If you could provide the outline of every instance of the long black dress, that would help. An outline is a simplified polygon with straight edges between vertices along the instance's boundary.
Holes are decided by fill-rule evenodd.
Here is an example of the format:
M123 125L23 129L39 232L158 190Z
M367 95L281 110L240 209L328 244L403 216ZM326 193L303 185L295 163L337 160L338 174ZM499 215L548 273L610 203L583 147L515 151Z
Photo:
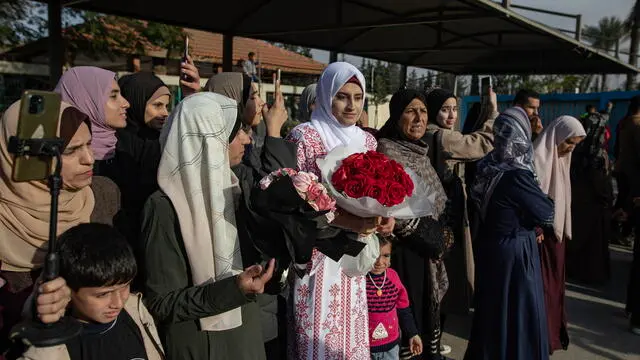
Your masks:
M553 225L554 209L553 203L540 189L530 171L524 170L511 170L504 173L495 189L487 207L486 217L481 226L479 236L474 245L476 266L475 311L470 340L464 360L549 360L547 328L540 263L534 228L536 226L548 227Z

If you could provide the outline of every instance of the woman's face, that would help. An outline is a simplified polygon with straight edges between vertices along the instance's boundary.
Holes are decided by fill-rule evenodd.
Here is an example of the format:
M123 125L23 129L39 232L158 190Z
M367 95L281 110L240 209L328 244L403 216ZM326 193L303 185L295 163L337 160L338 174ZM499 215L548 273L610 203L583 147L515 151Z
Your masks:
M129 102L121 95L120 89L115 79L112 81L111 88L105 107L105 121L106 125L114 129L122 128L126 128L126 111L130 106Z
M436 121L441 127L448 129L453 129L456 123L458 114L457 100L454 98L448 98L444 103L438 113Z
M262 109L265 103L260 97L256 83L251 83L251 93L245 105L243 117L243 122L247 125L252 126L257 126L260 122L262 118Z
M585 136L576 136L568 138L566 140L559 144L557 148L559 157L564 157L570 154L581 141L583 141L584 137Z
M94 159L93 152L90 147L91 141L91 134L86 123L82 123L65 149L62 155L62 166L61 175L63 182L63 188L66 190L76 191L90 185L92 181Z
M355 125L359 119L363 108L363 92L359 85L354 83L347 83L337 92L332 101L332 113L340 124L347 126Z
M153 129L160 131L164 125L169 114L168 110L168 106L170 99L169 95L163 95L146 104L145 110L144 121L147 126Z
M413 141L420 139L424 136L428 120L427 109L424 103L419 99L413 99L405 109L400 118L399 123L401 129L406 138Z
M241 128L237 133L235 137L229 145L229 162L231 167L240 164L244 155L245 146L251 142L250 136Z

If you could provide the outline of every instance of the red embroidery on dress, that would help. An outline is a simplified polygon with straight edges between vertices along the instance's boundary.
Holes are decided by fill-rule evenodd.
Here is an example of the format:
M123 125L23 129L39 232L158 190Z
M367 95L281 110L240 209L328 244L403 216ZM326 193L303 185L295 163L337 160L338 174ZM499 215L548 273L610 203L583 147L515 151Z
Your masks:
M314 303L314 307L313 330L313 351L312 360L318 359L319 345L321 342L321 319L322 305L321 301L322 293L322 289L324 270L324 263L319 263L315 276L315 282L316 286L314 290L314 297L312 298Z

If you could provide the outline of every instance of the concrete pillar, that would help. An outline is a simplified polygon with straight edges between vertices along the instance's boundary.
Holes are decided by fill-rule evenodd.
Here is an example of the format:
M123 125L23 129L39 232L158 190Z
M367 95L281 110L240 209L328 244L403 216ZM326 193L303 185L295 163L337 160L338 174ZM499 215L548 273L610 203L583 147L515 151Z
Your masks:
M62 36L61 9L61 0L52 0L48 2L48 21L49 43L49 78L52 89L57 83L62 74L62 70L64 59L64 46Z

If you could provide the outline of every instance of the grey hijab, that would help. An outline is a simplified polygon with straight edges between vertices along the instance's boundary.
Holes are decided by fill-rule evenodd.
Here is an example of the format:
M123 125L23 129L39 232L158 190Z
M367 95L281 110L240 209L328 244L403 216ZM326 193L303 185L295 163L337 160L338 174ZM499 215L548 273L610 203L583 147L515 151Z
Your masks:
M316 99L316 92L317 84L314 83L306 87L303 91L301 95L300 103L298 111L298 115L297 120L302 123L303 122L310 122L311 112L310 106L315 103Z
M500 114L494 123L493 130L495 138L494 143L494 150L479 162L475 183L472 187L470 195L481 211L482 218L484 218L489 201L496 186L504 173L511 170L520 169L531 171L535 175L533 146L531 140L532 133L531 126L526 112L522 108L513 107Z

